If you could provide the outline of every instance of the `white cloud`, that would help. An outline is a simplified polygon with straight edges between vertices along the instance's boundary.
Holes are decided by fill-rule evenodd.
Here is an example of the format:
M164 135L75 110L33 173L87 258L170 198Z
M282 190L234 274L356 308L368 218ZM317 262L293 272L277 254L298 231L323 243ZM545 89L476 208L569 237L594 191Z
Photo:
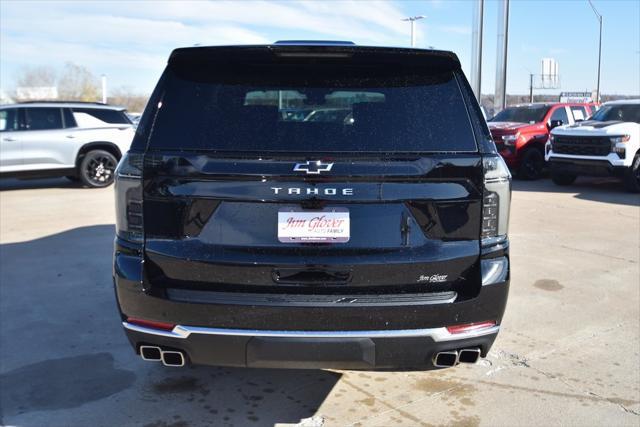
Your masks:
M60 65L68 60L86 66L100 73L105 69L115 70L123 84L129 84L129 70L156 77L162 69L171 50L177 47L194 45L255 44L267 43L296 34L300 38L352 40L361 44L399 45L408 43L409 26L401 20L403 14L396 4L386 1L358 1L324 2L305 0L278 2L258 0L254 1L148 1L141 2L103 1L96 2L62 1L35 2L31 1L2 2L0 38L0 52L3 56L0 83L6 88L8 77L6 72L10 67L14 71L23 65ZM420 31L426 31L426 25L420 24ZM144 89L150 89L151 82Z
M123 16L154 21L173 21L197 28L209 28L232 25L253 28L262 34L276 30L291 30L325 35L329 38L341 37L352 38L371 42L391 40L406 33L406 26L399 20L404 16L392 3L383 1L343 1L339 2L299 1L275 2L261 1L183 1L135 2L93 2L83 3L47 2L38 4L46 8L55 5L52 12L59 15L58 20L81 22L83 17L93 15L103 18L107 16ZM24 13L29 20L38 19L32 13ZM33 5L28 2L21 2L23 9ZM107 25L100 28L110 30Z

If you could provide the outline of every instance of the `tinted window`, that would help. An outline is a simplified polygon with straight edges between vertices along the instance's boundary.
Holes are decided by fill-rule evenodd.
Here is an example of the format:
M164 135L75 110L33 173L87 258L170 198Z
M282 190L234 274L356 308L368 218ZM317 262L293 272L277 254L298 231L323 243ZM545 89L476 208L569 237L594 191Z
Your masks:
M550 107L537 105L526 105L528 106L510 107L503 110L491 119L488 121L495 122L514 122L532 124L542 122Z
M75 119L70 108L64 108L63 111L64 123L64 127L66 128L70 128L77 127L77 124Z
M598 110L592 117L593 120L604 121L624 121L640 123L640 105L626 104L621 105L605 105Z
M19 129L18 110L16 109L5 109L0 111L0 131L14 131Z
M26 108L26 128L29 130L37 130L62 129L62 113L60 108Z
M288 67L275 65L262 73L240 77L234 74L219 74L216 68L194 71L196 67L185 70L167 70L163 78L163 96L151 139L151 148L178 149L204 149L225 151L334 152L394 152L473 151L477 150L467 111L454 72L418 73L399 67L392 74L381 68L343 64L326 68L316 65Z
M79 126L84 127L100 126L107 124L131 124L131 122L124 112L115 110L92 108L73 108L74 117Z
M561 120L563 124L569 124L569 120L566 112L566 108L564 107L558 107L552 114L550 118L550 120Z

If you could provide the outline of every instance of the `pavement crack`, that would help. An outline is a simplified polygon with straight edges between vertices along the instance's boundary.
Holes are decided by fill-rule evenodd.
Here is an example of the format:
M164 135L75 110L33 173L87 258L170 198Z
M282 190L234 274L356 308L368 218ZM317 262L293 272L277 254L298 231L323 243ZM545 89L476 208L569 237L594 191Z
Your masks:
M496 358L500 360L506 360L510 366L520 366L530 368L529 359L516 353L508 352L503 350L499 350L495 355ZM496 369L495 372L501 369Z
M373 394L361 387L360 387L343 377L340 381L356 390L373 399L389 409L371 418L377 418L387 413L392 412L396 412L403 417L413 422L420 426L427 427L428 425L418 418L407 412L402 409L402 407L410 405L417 401L412 401L407 404L395 407L387 402L383 400L378 398ZM358 421L355 422L348 425L354 425L358 423ZM458 387L460 385L453 386L451 389ZM449 391L446 390L442 392ZM428 396L432 397L433 395Z
M505 359L511 364L509 365L499 367L488 372L486 375L492 375L503 369L507 369L513 367L525 367L533 370L551 380L559 381L561 383L574 393L590 396L596 400L609 403L617 406L625 412L633 415L640 416L640 412L634 410L627 407L622 403L613 399L602 396L589 390L578 388L574 386L559 376L545 371L529 364L529 359L522 357L515 353L511 353L503 350L500 350L496 355L497 358Z
M630 259L616 256L596 251L579 248L563 244L559 244L557 245L550 241L547 245L561 248L592 255L599 256L629 263L634 264L638 264L638 259ZM522 240L539 241L539 239L534 239L524 235L517 235L517 240Z
M626 406L619 402L614 401L608 398L588 390L587 389L586 394L593 396L603 401L605 401L615 405L622 409L624 412L629 413L633 415L640 416L640 412L631 409L626 407Z
M597 251L587 250L566 245L558 245L565 249L573 250L579 252L586 253L594 255L618 260L623 261L630 263L637 264L637 260L634 260L626 258L603 253Z

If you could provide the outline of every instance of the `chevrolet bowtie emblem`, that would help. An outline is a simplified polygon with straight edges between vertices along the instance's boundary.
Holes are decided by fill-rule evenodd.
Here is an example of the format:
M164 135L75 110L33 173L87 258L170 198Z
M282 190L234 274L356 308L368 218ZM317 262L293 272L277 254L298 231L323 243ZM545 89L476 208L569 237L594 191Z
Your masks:
M293 170L297 172L304 172L307 174L319 174L322 172L328 172L333 168L333 163L324 163L319 160L317 161L308 161L305 163L298 163L295 165Z

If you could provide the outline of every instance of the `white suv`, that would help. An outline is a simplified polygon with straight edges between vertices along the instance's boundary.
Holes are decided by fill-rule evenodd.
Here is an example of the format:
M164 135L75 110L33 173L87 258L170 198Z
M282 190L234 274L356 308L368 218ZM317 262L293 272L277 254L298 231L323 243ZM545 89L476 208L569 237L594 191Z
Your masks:
M559 185L571 185L578 175L604 176L610 175L622 178L627 189L634 192L640 192L640 99L607 102L588 120L579 122L573 125L556 127L552 132L545 148L546 159L549 163L552 181Z
M72 180L79 180L88 187L105 187L112 183L116 166L122 155L128 151L135 132L133 125L125 113L125 109L103 104L91 103L36 102L0 106L0 177L14 177L23 178L65 176Z

